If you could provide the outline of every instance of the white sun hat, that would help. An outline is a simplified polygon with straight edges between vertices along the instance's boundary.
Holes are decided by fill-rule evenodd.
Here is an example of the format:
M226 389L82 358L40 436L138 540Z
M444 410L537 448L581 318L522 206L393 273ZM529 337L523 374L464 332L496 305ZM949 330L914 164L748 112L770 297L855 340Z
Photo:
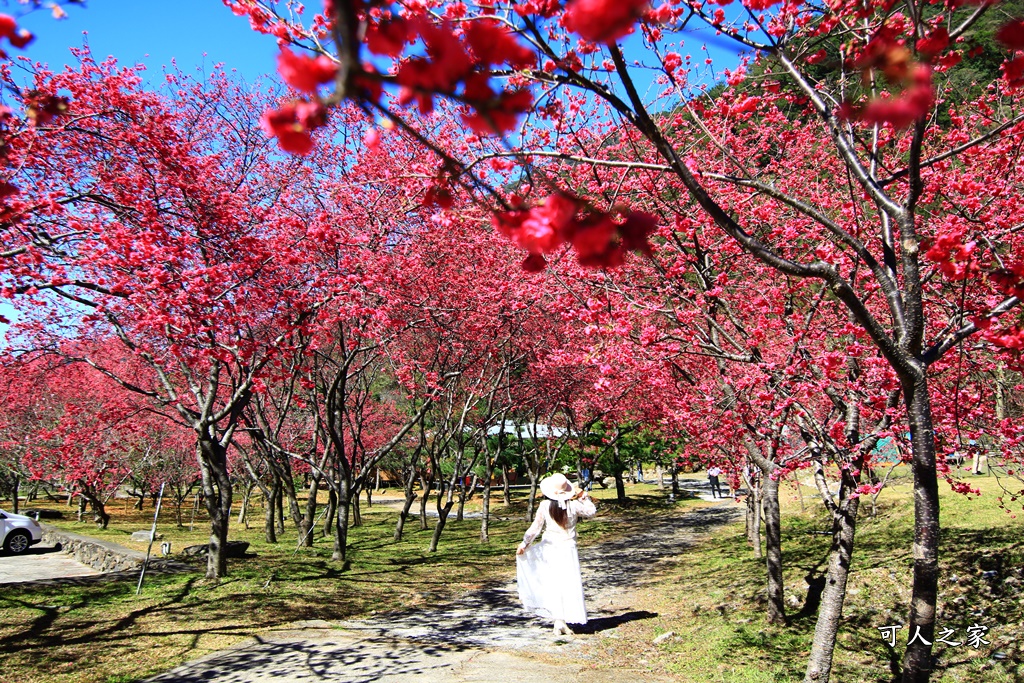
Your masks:
M541 481L539 486L542 493L549 498L558 501L567 501L577 494L577 488L562 473L557 473L547 477Z

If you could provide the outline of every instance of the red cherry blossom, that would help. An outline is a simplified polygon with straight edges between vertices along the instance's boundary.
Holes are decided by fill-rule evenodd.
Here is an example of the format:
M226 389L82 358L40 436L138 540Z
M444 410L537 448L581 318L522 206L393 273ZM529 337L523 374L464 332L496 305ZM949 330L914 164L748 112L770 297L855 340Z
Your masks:
M269 137L277 137L281 149L287 152L302 155L308 154L313 150L312 131L326 124L326 108L321 104L302 101L292 101L277 109L265 112L260 119L260 126Z
M278 71L286 83L297 90L308 94L315 95L319 86L333 81L337 73L338 67L331 59L323 55L315 56L299 55L286 47L278 54Z
M1015 50L1024 49L1024 19L1014 19L1003 25L995 34L995 39L1011 50Z
M564 16L565 27L587 40L596 43L603 43L616 40L628 34L648 6L648 0L574 0L569 3Z

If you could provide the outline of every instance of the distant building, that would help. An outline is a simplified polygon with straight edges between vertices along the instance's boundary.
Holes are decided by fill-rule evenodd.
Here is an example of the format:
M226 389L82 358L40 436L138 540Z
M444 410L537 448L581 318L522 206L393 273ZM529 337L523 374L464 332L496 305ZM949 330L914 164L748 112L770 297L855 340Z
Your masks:
M524 424L517 424L516 422L507 420L502 423L494 425L487 429L487 436L495 436L501 433L515 435L524 439L538 440L542 439L559 438L563 436L567 433L566 429L560 427L542 424L536 424L532 423Z

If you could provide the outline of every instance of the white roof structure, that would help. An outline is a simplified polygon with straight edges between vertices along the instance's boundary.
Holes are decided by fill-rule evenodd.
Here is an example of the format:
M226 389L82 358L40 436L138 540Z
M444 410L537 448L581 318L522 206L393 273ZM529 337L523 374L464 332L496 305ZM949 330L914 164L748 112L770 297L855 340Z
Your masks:
M524 439L539 439L560 438L566 434L566 429L560 427L543 424L536 424L532 423L522 424L518 424L513 421L506 420L503 423L494 425L487 429L487 436L495 436L502 432L509 434L514 434Z

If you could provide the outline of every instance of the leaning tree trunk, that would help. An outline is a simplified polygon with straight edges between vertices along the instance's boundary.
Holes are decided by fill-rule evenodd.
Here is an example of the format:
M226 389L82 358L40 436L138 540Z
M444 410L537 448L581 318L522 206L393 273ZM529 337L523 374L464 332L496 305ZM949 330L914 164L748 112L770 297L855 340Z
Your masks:
M405 491L405 500L397 522L394 537L394 541L401 541L405 523L407 519L412 505L416 497L414 487L417 473L415 467L410 467L409 474L405 482L404 493Z
M838 508L832 513L834 518L832 548L823 591L804 683L827 683L830 676L834 651L844 603L854 544L859 497L848 497L847 487L841 486Z
M767 619L769 623L784 624L786 620L785 615L781 542L781 517L779 503L779 480L771 478L768 472L764 472L762 488L762 505L765 516L765 534L768 605Z
M927 380L922 368L918 377L903 381L904 396L911 429L913 458L915 519L914 538L914 560L913 583L907 636L915 642L908 645L904 661L903 683L928 683L932 669L931 644L934 640L938 576L939 528L939 503L933 426Z
M438 517L428 551L432 553L437 551L441 535L446 525L448 516L454 504L453 500L449 499L442 505L441 501L442 495L439 491L437 506Z
M206 578L219 579L227 574L225 546L226 547L231 510L232 496L232 486L228 471L226 448L214 439L201 437L198 444L198 451L205 505L211 521L211 531L208 549Z

